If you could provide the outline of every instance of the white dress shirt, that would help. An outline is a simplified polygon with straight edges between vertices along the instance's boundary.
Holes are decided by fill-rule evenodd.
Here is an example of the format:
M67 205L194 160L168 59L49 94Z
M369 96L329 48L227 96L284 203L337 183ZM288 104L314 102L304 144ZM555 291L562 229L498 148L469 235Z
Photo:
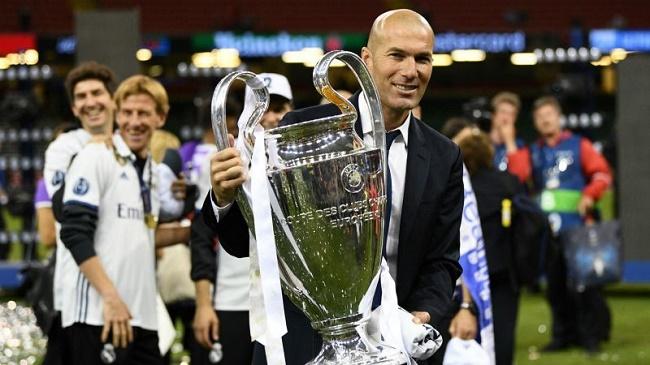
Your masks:
M405 185L406 169L408 149L408 133L411 117L411 113L409 113L404 121L398 129L400 131L400 135L396 137L390 148L388 156L388 164L390 168L391 180L391 212L386 243L386 259L388 263L390 272L395 280L397 272L397 259L402 207ZM368 105L366 104L364 95L362 92L359 96L359 117L361 121L364 142L370 144L373 142L372 133L372 122Z

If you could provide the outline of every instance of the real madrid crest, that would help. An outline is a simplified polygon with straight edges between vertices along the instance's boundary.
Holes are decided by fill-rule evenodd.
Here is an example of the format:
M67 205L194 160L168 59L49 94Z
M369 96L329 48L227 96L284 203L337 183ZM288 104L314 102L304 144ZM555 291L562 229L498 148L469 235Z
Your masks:
M73 188L73 193L77 195L85 195L89 190L90 185L88 181L84 177L80 177L75 184Z
M346 166L341 173L341 181L343 186L345 190L351 193L357 193L362 190L365 184L364 178L363 174L359 165L353 163Z

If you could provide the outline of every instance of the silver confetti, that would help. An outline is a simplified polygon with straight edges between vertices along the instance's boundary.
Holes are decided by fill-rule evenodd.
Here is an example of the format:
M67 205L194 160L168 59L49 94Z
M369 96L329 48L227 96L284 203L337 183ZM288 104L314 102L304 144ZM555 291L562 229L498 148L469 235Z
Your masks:
M40 329L36 324L36 319L31 308L22 306L13 301L4 303L0 303L0 364L8 364L33 365L44 354L47 341Z

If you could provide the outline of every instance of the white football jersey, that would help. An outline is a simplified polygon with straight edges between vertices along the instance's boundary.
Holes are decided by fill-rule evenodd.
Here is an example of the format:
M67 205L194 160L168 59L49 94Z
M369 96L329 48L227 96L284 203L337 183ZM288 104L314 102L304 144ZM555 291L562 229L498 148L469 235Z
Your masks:
M48 146L45 153L45 159L43 177L48 195L52 197L55 192L61 187L72 158L90 141L91 136L83 127L60 135L53 141ZM60 224L55 221L56 244L57 248L56 253L56 262L53 283L53 290L54 308L59 311L62 309L62 283L70 278L63 278L62 267L70 264L75 265L73 258L60 239Z
M131 325L149 330L157 330L156 305L155 247L154 230L145 224L145 214L139 176L134 165L135 157L118 133L113 138L114 150L101 143L90 143L80 151L67 172L65 191L63 200L65 205L78 204L97 210L97 219L94 237L94 249L105 271L132 315ZM62 325L66 327L76 323L103 326L103 300L74 263L65 267L66 277L73 279L64 281L63 290ZM149 158L146 163L142 179L150 188L152 214L158 216L159 208L155 163Z

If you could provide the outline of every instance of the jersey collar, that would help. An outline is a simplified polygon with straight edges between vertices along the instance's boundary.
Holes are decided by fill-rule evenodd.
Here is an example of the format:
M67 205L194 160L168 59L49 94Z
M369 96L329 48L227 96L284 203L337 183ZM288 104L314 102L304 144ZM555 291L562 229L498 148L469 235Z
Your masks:
M136 157L130 149L119 133L119 130L113 134L113 143L115 150L116 155L132 162L136 161Z

